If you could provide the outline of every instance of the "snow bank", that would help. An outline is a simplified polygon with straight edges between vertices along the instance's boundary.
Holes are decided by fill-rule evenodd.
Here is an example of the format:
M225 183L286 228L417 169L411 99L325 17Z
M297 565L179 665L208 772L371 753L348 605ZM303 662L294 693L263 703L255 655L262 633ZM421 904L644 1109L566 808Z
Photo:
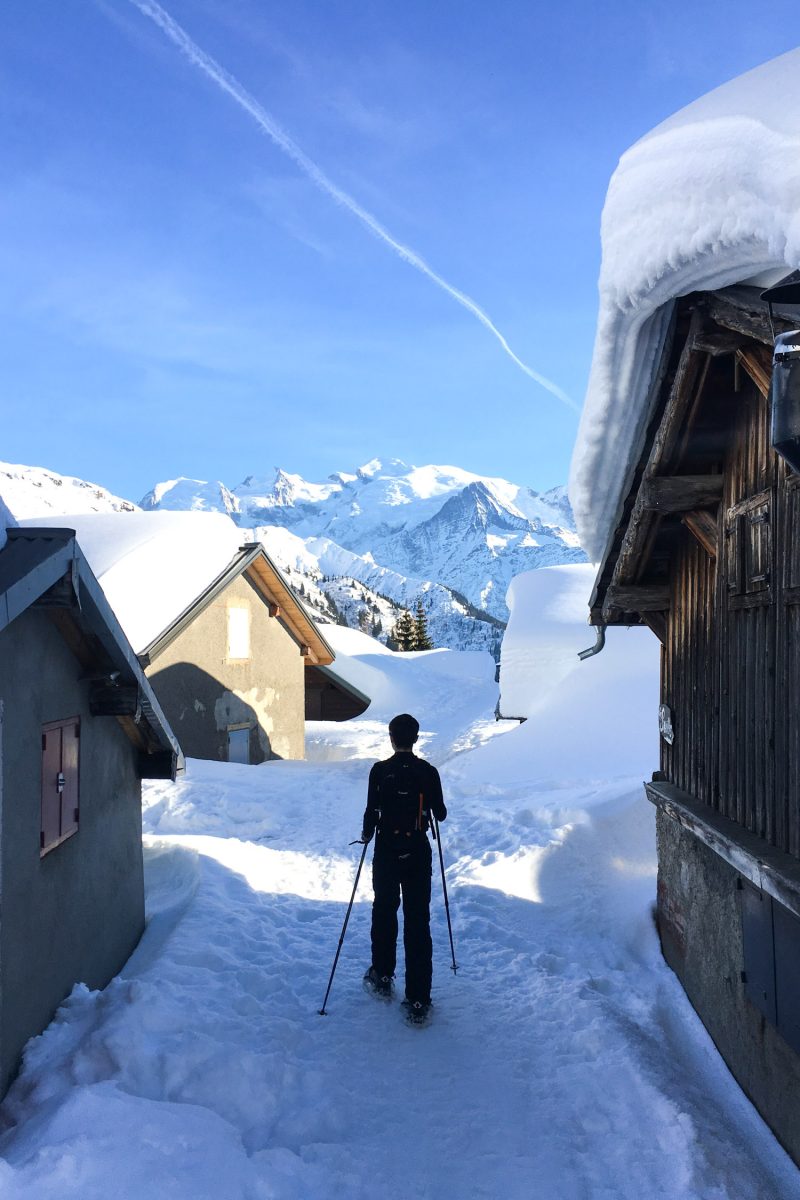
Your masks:
M768 275L766 283L800 266L800 50L794 50L714 90L657 127L623 156L610 184L602 219L602 256L599 318L588 390L573 458L569 489L581 540L590 558L600 559L633 462L638 456L646 424L648 391L675 298L696 290L711 290Z
M411 711L422 724L436 725L442 716L467 700L471 708L483 706L490 713L496 704L495 664L488 652L440 649L414 652L393 652L376 640L358 631L339 626L325 626L325 635L336 653L335 672L372 698L368 716L373 719L390 718L401 711Z
M527 723L512 736L494 741L470 758L483 777L569 779L650 774L658 762L657 714L659 678L659 642L647 628L608 629L605 650L582 663L577 654L594 642L595 632L586 622L586 600L597 568L591 564L575 564L528 572L514 579L506 599L512 612L502 647L500 675L500 711L506 717L528 717Z
M137 512L60 515L48 517L48 524L76 529L79 543L112 608L134 649L139 653L178 616L229 564L246 538L230 518L220 514L173 512ZM27 520L21 524L36 525L42 522Z

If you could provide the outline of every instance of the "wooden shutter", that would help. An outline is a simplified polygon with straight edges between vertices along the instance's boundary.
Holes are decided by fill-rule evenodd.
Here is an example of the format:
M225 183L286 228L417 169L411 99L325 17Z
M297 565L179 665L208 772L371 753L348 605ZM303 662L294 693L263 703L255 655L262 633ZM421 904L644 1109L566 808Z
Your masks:
M725 578L731 607L751 607L770 603L772 598L773 548L772 525L772 492L765 491L740 502L728 510L725 528Z
M751 595L767 591L770 587L772 567L772 536L770 495L754 500L742 516L743 522L744 560L744 590L746 594Z
M800 597L800 477L793 477L787 481L785 496L785 536L784 540L785 590L789 594L784 597L789 601L796 602Z
M77 717L69 720L49 723L43 727L42 738L41 814L40 853L45 854L77 831L79 815L79 763L80 725Z
M64 777L64 787L61 794L61 835L63 839L78 828L79 804L79 724L75 721L62 727L62 773Z
M40 847L43 851L59 840L61 835L60 821L61 817L61 794L59 788L59 776L61 769L61 727L51 727L42 732L42 781L41 804L41 830Z
M740 530L738 518L735 516L729 519L725 527L725 574L728 593L732 595L738 594L741 589L740 585L739 564L740 560L739 545L739 538Z

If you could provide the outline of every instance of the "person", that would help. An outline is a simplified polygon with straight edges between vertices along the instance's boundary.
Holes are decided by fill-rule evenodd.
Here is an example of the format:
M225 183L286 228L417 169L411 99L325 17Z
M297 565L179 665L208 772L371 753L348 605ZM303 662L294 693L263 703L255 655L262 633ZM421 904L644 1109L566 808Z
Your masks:
M371 932L372 962L364 977L365 986L380 997L391 999L398 931L398 911L402 895L405 963L405 999L403 1003L410 1021L425 1022L431 1009L432 951L430 916L432 853L427 833L433 817L442 822L447 817L438 770L412 751L419 737L419 722L409 714L394 716L388 727L393 754L389 759L375 763L370 771L367 802L362 825L362 840L366 845L376 833L373 861L373 902Z

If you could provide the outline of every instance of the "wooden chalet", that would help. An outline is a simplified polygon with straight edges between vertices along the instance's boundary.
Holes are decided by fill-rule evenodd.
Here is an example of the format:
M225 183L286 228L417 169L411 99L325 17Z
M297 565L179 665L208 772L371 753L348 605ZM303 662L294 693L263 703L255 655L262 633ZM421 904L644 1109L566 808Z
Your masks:
M771 445L770 387L774 335L800 325L788 310L776 311L773 324L758 288L739 286L679 298L650 393L646 437L604 554L589 606L594 626L646 624L661 641L660 763L645 791L657 810L658 861L658 927L664 953L737 1080L796 1161L800 1162L800 711L793 699L800 680L800 478Z

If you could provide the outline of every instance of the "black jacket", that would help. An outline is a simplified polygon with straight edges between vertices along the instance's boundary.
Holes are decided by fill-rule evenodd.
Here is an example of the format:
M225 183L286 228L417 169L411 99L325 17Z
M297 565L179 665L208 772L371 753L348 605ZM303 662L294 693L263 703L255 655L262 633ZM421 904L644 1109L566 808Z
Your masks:
M391 758L375 763L370 771L367 803L363 819L362 836L363 841L370 841L377 827L380 838L381 785L384 778L395 770L398 765L412 764L416 779L416 788L423 796L425 809L436 817L439 822L445 820L447 811L443 798L441 783L438 770L428 762L419 758L410 751L397 751Z

